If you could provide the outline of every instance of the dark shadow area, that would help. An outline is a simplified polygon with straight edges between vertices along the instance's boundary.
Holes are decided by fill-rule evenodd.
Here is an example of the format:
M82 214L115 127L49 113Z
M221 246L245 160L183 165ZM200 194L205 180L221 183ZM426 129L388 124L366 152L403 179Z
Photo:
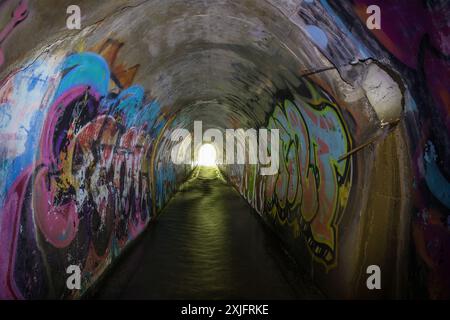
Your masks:
M283 248L279 240L262 222L240 195L223 180L218 169L214 167L202 167L197 169L170 202L157 220L128 253L126 258L120 260L93 293L93 298L102 299L307 299L323 297L310 281L306 275L302 274Z

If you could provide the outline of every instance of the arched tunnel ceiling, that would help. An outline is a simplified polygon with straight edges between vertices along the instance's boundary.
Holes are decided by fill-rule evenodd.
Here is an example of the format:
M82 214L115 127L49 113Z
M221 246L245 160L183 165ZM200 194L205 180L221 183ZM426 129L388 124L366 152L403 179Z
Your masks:
M139 84L171 114L183 120L176 125L191 128L194 120L203 120L205 127L232 128L246 128L263 126L272 107L274 95L278 90L297 86L302 74L308 74L334 66L320 52L317 47L298 25L305 26L296 10L297 5L281 1L140 1L93 4L86 1L87 15L83 21L83 30L80 35L62 30L55 31L56 37L41 41L41 47L36 46L35 51L40 52L43 43L48 43L47 51L70 40L73 46L78 45L81 37L85 48L93 47L106 37L127 41L118 54L121 63L128 66L140 64L134 82ZM334 69L318 75L322 82L338 93L347 87ZM43 27L42 33L51 34L55 27L51 24L43 24L46 20L45 13L39 27ZM351 54L349 46L343 65L355 60L358 53ZM55 2L55 6L64 8L65 3ZM342 52L336 49L334 54L338 55ZM370 115L370 107L364 113Z
M449 203L448 162L448 38L439 28L450 10L443 10L446 1L416 1L416 7L404 3L388 8L385 33L368 32L362 14L369 1L255 0L235 1L157 0L77 1L83 15L81 31L66 29L66 9L73 0L29 1L29 17L0 42L5 61L0 61L0 106L5 109L14 106L10 119L3 117L0 175L1 222L0 247L10 263L0 263L1 288L7 297L26 298L68 294L62 281L50 277L73 257L91 267L90 285L165 206L191 168L176 166L170 160L170 129L182 127L192 130L194 121L203 120L203 128L280 128L283 163L274 177L255 177L255 166L229 166L223 170L229 181L299 254L316 281L334 297L347 297L362 292L358 282L365 273L362 266L375 258L389 273L390 287L383 296L398 296L408 282L401 273L406 266L416 271L424 262L441 284L427 283L427 287L449 292L448 210ZM83 214L96 215L94 208L108 208L108 227L93 230L76 219ZM0 21L11 21L9 14L21 0L0 1ZM18 250L32 246L37 270L21 272L24 261L31 261ZM410 223L413 229L417 261L409 267ZM431 243L442 244L443 253L431 255L424 249ZM413 26L413 19L424 16L430 20ZM54 265L45 259L50 255L61 257ZM101 171L109 170L108 182L99 178ZM137 206L132 219L128 211L133 200ZM37 224L16 222L31 216ZM106 192L110 206L102 206L106 198L98 194ZM90 187L88 199L81 185ZM116 225L114 218L129 215ZM405 10L405 18L392 19ZM19 226L26 236L17 238ZM95 239L87 238L85 231L95 234ZM92 241L95 252L86 252ZM443 269L432 269L443 260ZM134 166L124 154L136 159ZM409 33L417 28L421 37ZM97 162L96 154L103 154L104 158ZM64 219L53 221L63 212ZM48 182L57 190L49 191Z
M190 126L194 120L203 120L206 126L225 128L234 126L251 127L262 125L271 107L273 96L276 90L285 86L284 81L293 79L297 70L311 70L311 63L304 49L297 47L303 57L296 57L284 42L286 38L286 30L291 30L294 26L276 7L261 1L243 3L238 1L231 4L225 1L212 4L204 1L172 2L163 1L145 3L136 8L128 10L115 19L116 29L111 30L111 26L106 27L108 32L116 33L122 38L123 20L127 25L127 32L124 36L133 42L133 38L139 39L133 47L120 53L134 61L143 61L135 81L151 88L151 94L156 97L161 104L170 106L172 113L182 112L185 126ZM297 40L305 47L311 47L310 40L304 37ZM313 61L313 65L322 65L321 61ZM148 55L142 59L142 52ZM98 33L103 34L100 26Z

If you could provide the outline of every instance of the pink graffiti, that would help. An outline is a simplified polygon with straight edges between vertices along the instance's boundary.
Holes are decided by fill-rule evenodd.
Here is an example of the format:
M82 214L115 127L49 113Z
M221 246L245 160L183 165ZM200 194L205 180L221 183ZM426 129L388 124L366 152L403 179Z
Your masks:
M28 167L11 187L12 192L8 193L3 210L1 214L3 218L0 226L0 230L6 230L11 232L0 232L0 252L2 252L2 256L0 259L8 258L8 261L0 261L0 289L0 299L23 299L21 294L14 281L11 281L14 270L14 262L16 259L17 245L17 241L20 225L20 213L22 208L21 204L25 201L26 191L27 186L31 177L32 167ZM12 239L10 239L10 235L12 235Z
M27 18L29 12L28 9L28 4L27 0L21 0L16 8L13 12L11 19L7 25L0 31L0 66L3 65L4 61L4 55L3 50L1 46L6 39L12 32L13 30L16 26Z

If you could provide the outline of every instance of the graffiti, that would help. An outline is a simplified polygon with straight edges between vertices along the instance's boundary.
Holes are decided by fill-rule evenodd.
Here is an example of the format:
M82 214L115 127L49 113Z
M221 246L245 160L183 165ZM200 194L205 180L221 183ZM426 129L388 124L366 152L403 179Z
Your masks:
M21 0L13 12L10 21L0 31L0 66L3 65L5 59L2 47L3 43L12 32L17 25L22 22L27 18L28 14L28 7L27 0Z
M354 0L353 7L356 14L362 21L365 8L370 4L380 5L384 19L382 30L373 30L372 34L377 40L394 58L406 74L413 75L406 78L411 88L416 108L410 110L421 120L410 122L409 131L414 132L419 124L420 135L417 142L413 144L415 185L415 209L418 213L413 226L416 246L420 256L430 270L428 284L429 296L436 298L450 297L450 278L449 274L450 258L448 224L450 204L449 192L450 130L449 94L450 82L450 54L447 43L449 27L448 13L450 9L448 1L399 1L394 5L389 6L379 1Z
M156 213L153 208L155 186L161 190L156 194L163 199L158 201L161 207L175 188L161 189L159 181L153 181L155 176L150 163L153 151L153 142L157 140L167 122L157 101L145 102L144 90L139 86L131 84L139 66L128 68L115 63L117 53L123 44L109 39L97 48L97 52L73 53L62 59L58 67L50 70L57 75L45 74L40 62L25 72L33 72L33 77L17 73L4 84L14 90L14 85L26 83L28 92L40 91L41 102L49 105L35 107L34 111L42 116L42 120L31 123L38 136L33 138L34 145L15 152L2 151L2 171L5 176L13 176L12 183L5 183L0 231L2 259L0 265L0 297L5 298L29 298L70 295L65 286L65 279L61 278L67 265L78 265L82 268L84 289L94 281L120 251L141 232ZM7 127L12 122L25 123L10 111L18 106L8 96L13 90L0 90L3 94L2 121ZM156 176L157 180L162 179L167 186L174 183L175 177ZM42 78L42 85L31 84ZM18 164L20 169L12 170ZM27 95L23 91L16 94Z
M450 208L450 184L443 175L439 168L437 164L437 157L435 148L432 142L430 140L426 146L425 150L424 159L425 179L428 187L435 197L444 205L448 208Z
M15 67L0 81L0 298L73 297L65 286L67 265L80 265L83 292L149 223L171 198L183 173L170 160L171 143L166 130L206 109L191 107L195 99L212 101L216 92L224 93L217 103L228 102L222 115L210 107L207 118L235 128L254 123L281 130L280 169L275 176L260 176L258 165L231 165L224 169L226 176L256 210L293 249L305 254L306 268L312 268L324 290L349 287L346 297L360 291L352 286L361 276L363 262L380 257L380 264L392 278L392 289L383 290L388 295L402 291L402 278L395 278L402 266L408 267L413 285L424 280L430 298L450 298L450 138L450 103L449 0L401 0L395 1L365 0L308 0L291 7L288 22L277 12L254 18L260 54L256 57L245 42L213 48L233 51L233 55L223 54L217 64L208 64L211 76L198 77L205 69L200 66L194 75L189 67L176 74L179 64L172 63L183 51L166 52L167 47L152 39L160 40L156 22L154 34L142 32L145 28L132 12L112 23L109 17L77 34L61 32L60 41L42 50L34 47L41 39L19 44L25 51L16 56ZM400 77L405 86L405 112L396 132L361 156L337 160L363 138L365 116L359 107L360 99L352 87L359 61L377 60ZM4 50L9 54L22 22L28 23L29 9L27 0L3 0L0 5L13 12L0 27L0 66L5 64ZM113 39L97 42L102 34L137 35L136 50L120 50L126 44ZM277 90L299 71L298 67L312 69L316 74L309 80L300 79L300 87ZM405 164L386 181L402 188L396 196L383 189L383 180L389 175L379 165L388 162L391 167ZM369 5L379 6L382 18L381 29L368 30L367 23ZM136 84L144 72L151 83L160 82L152 93L175 108L160 105L147 89ZM270 47L279 59L270 69L265 66L275 56L266 50L262 36L272 34L283 42L283 48L277 48L278 41L270 41ZM409 241L401 229L411 221L402 215L411 207L412 212L412 250L405 250ZM142 68L132 60L142 57L142 47L148 47L154 59ZM381 200L395 204L382 214L371 203ZM246 77L235 77L228 87L227 71L234 68ZM332 274L316 273L315 264L310 264L310 256ZM219 80L191 90L198 79ZM183 120L173 114L184 107L191 108ZM295 64L283 57L286 49L297 58ZM244 95L236 94L235 88L244 89L255 96ZM178 46L184 38L176 36L169 44ZM245 70L247 62L238 62L238 56L255 64ZM360 162L375 158L375 168ZM254 92L250 83L263 85ZM96 44L84 50L84 41ZM83 48L76 51L66 49L73 46ZM403 141L411 150L398 146ZM35 26L46 22L37 18ZM49 26L46 30L52 32L58 29ZM282 38L285 25L289 32ZM140 6L136 12L148 10Z
M229 178L259 213L269 213L276 222L289 227L295 239L302 235L312 256L329 268L337 263L337 250L338 224L346 204L351 184L351 160L338 161L339 156L351 150L351 138L337 106L324 91L312 83L305 80L301 92L308 92L310 96L304 96L288 91L280 93L274 109L268 120L267 128L280 129L280 168L277 175L264 177L258 174L256 166L247 165L233 168Z

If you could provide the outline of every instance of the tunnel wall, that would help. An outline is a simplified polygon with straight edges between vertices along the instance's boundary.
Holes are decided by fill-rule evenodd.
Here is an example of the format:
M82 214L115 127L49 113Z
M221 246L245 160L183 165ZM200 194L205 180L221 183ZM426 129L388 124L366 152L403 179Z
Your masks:
M361 43L377 53L377 59L386 61L401 74L410 94L407 98L405 128L410 141L408 145L411 164L410 171L412 178L408 196L412 201L410 212L412 242L408 276L409 290L412 295L440 299L450 299L450 182L450 102L449 98L450 78L450 53L449 49L450 7L448 1L396 1L395 4L386 2L361 0L342 5L339 1L330 1L330 5L339 15L344 23L355 28L361 36ZM365 10L371 4L378 5L383 15L382 29L365 33L356 21L365 22L366 17Z
M276 98L273 112L268 119L267 129L278 129L280 136L280 163L278 171L275 175L260 175L260 165L229 165L222 168L229 180L258 212L271 217L275 225L282 226L280 234L292 233L294 239L302 234L308 245L308 249L315 258L326 266L331 266L336 263L336 227L346 206L352 181L352 165L350 157L338 162L338 158L352 149L352 139L339 107L335 103L320 87L304 79L300 86L293 91L280 91Z
M280 130L280 165L276 175L260 175L261 165L228 165L220 167L227 179L241 194L272 229L284 242L293 258L298 261L300 269L309 273L327 296L337 298L377 298L398 296L399 285L395 279L404 278L397 272L398 264L403 262L404 256L397 254L398 248L403 248L402 242L406 236L403 227L405 214L401 200L406 188L399 183L400 177L407 177L401 166L408 166L407 159L384 164L384 173L373 172L377 165L369 166L376 161L385 162L399 152L397 139L403 140L400 128L375 151L361 152L357 159L353 157L340 158L356 147L355 139L364 128L365 120L356 110L342 103L338 93L333 97L331 88L322 87L320 78L315 81L301 79L297 86L281 90L274 96L273 109L264 128ZM370 292L366 286L366 267L376 263L383 271L383 292ZM382 177L392 175L390 185L384 185ZM387 215L397 209L397 217ZM389 197L397 200L385 201ZM395 232L399 238L393 237Z
M0 298L40 298L75 297L83 294L89 287L154 218L176 189L177 185L186 174L183 167L176 167L157 152L158 144L164 141L165 128L171 120L163 116L158 102L148 96L141 86L131 84L139 65L127 66L117 63L116 57L123 44L110 38L99 43L97 47L81 51L64 49L33 60L26 61L7 75L0 84L1 116L1 145L0 194L2 205L0 220L0 249L2 256L0 263ZM82 273L82 291L71 291L66 286L68 265L78 265Z
M257 1L236 2L219 1L204 8L195 1L147 1L142 12L137 1L79 1L85 11L83 31L66 31L64 13L71 0L21 1L12 0L0 2L0 26L4 38L0 40L0 298L76 297L84 293L65 289L66 266L79 263L83 272L83 290L91 285L164 206L190 167L174 167L169 161L167 127L197 119L168 112L174 102L186 109L195 105L194 97L207 105L217 92L234 90L255 93L244 97L235 92L228 100L240 107L208 111L209 118L232 114L233 122L220 124L239 127L254 125L253 118L266 118L258 125L281 129L282 147L280 173L269 178L254 174L258 168L246 165L222 168L227 177L269 225L278 233L297 260L329 297L449 297L450 280L449 191L449 81L448 24L450 12L447 1L333 1ZM399 77L404 87L404 115L393 132L343 162L335 161L343 152L365 143L372 132L363 99L353 97L358 85L358 66L370 60ZM382 268L382 290L366 290L366 267L374 263ZM382 14L382 31L366 29L367 5L379 4ZM181 22L191 14L195 17L192 29L210 27L192 36ZM304 64L282 65L285 50ZM279 79L291 74L268 71L267 65L289 70L295 79ZM224 21L235 38L212 28ZM174 100L175 94L196 94L205 88L204 95ZM208 41L214 45L207 60L202 59L199 48L209 50ZM245 39L253 37L253 51L245 52ZM251 57L256 64L250 66L237 52ZM211 20L201 20L211 9L215 15ZM187 47L187 62L177 60ZM283 49L269 46L280 38ZM141 77L151 74L152 88ZM185 39L202 40L198 48ZM228 76L226 85L213 79ZM222 21L231 12L239 18ZM222 63L221 57L231 58L231 63ZM171 28L165 29L160 21L167 21ZM198 67L209 61L208 69ZM250 26L238 24L248 20ZM157 67L171 69L165 73Z
M399 76L404 87L405 117L394 131L384 140L360 152L351 160L339 162L338 157L362 142L354 138L366 124L346 108L341 94L327 87L319 77L310 77L316 84L305 81L302 89L284 91L274 96L273 109L264 127L280 129L280 171L275 176L260 176L258 165L238 165L222 167L223 172L242 195L283 240L302 267L309 272L326 294L331 297L364 298L423 297L446 298L450 296L449 267L449 166L448 77L449 73L448 35L450 7L445 1L425 2L398 1L394 4L381 1L362 1L343 2L337 1L304 2L296 9L295 22L312 40L346 80L353 77L346 66L352 53L345 50L354 48L355 56L377 60ZM365 25L367 17L366 8L372 4L379 5L382 13L382 30L368 31ZM381 267L382 273L382 292L366 288L367 268L371 263ZM347 41L353 45L341 47Z

